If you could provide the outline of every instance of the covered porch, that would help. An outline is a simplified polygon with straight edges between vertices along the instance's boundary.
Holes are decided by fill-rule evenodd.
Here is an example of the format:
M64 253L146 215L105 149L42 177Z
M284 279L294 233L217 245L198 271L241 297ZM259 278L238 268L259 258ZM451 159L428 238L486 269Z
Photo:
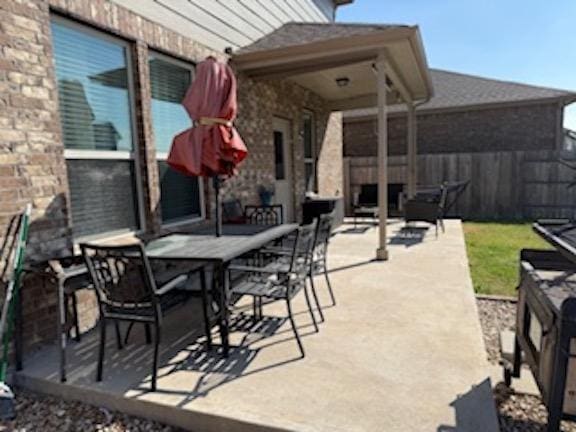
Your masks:
M333 111L378 107L378 203L387 203L388 176L387 169L388 148L387 133L387 106L403 103L407 108L407 176L406 193L409 198L415 194L417 182L417 129L415 109L418 104L427 101L432 95L433 90L418 26L353 24L341 23L314 24L306 23L289 23L232 54L232 61L236 68L254 80L289 80L321 96ZM379 205L379 241L375 257L380 260L388 260L387 239L387 205ZM343 161L320 156L322 176L330 174Z
M28 359L16 379L21 386L149 418L194 431L432 431L498 431L489 373L468 266L461 224L456 220L447 221L446 233L436 239L432 230L422 230L422 238L408 238L400 233L403 223L389 219L387 244L395 259L384 265L374 259L374 249L380 240L376 227L355 230L345 223L332 238L328 259L331 278L338 304L331 308L324 281L318 277L318 288L326 317L319 333L314 333L302 298L295 302L297 324L300 329L307 352L306 358L301 360L281 304L264 306L264 320L255 325L250 318L251 305L240 306L233 324L231 356L225 360L218 351L206 352L200 330L200 305L191 301L176 311L167 322L157 392L149 392L151 349L141 332L134 332L129 346L120 351L110 337L103 382L95 383L98 333L87 333L80 343L71 342L67 384L59 382L57 349L49 346Z

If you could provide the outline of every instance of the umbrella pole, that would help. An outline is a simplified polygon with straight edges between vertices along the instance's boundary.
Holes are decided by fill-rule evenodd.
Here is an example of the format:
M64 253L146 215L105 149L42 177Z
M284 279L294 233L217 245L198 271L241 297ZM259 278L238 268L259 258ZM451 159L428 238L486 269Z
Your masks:
M213 185L215 193L215 233L218 238L222 235L222 209L220 199L220 180L218 175L213 177Z

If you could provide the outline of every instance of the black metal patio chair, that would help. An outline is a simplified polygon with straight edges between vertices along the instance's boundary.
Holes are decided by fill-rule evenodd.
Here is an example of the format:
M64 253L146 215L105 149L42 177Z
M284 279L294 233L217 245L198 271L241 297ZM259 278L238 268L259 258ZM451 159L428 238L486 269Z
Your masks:
M198 266L184 274L180 271L169 271L155 276L142 244L115 246L106 246L87 244L81 244L80 247L96 292L100 314L100 338L97 373L97 382L102 380L107 324L110 320L117 324L120 322L141 323L145 325L147 343L151 343L151 325L154 329L154 345L152 371L151 390L155 392L157 383L157 373L162 320L169 309L184 302L190 295L189 291L182 289L191 273L198 272L200 277L205 330L209 349L211 345L211 340L208 316L208 301L204 267ZM120 341L119 327L116 325L117 337ZM118 348L123 348L119 341Z
M321 307L317 299L316 292L314 285L314 276L321 275L323 274L325 278L332 303L332 307L336 305L336 301L328 274L327 261L327 256L328 248L333 229L335 216L334 212L330 212L332 213L320 215L317 226L310 269L310 279L312 288L322 320L324 321L324 318Z
M443 182L441 185L434 187L421 188L412 199L408 199L405 203L405 223L421 221L426 222L436 226L436 236L437 234L439 225L445 232L444 220L449 211L453 208L462 194L463 194L470 182L470 180L465 181Z
M354 227L357 227L357 218L364 218L368 217L374 219L378 218L378 184L362 184L361 187L360 192L355 198L353 205Z
M246 224L246 219L242 205L240 200L236 199L230 199L232 200L227 200L222 203L223 222L229 224Z
M315 222L317 222L310 260L308 275L311 287L311 291L313 296L322 322L325 320L321 305L318 297L314 282L314 276L324 275L333 307L336 305L336 301L329 277L327 266L327 255L328 247L332 232L335 216L334 212L319 215ZM266 256L277 256L277 266L285 271L289 265L288 258L291 252L290 248L285 245L282 247L271 247L263 249L260 253Z
M444 182L446 190L446 202L443 211L443 218L447 217L446 216L455 205L460 197L464 193L470 182L470 180L464 180L466 181Z
M284 223L283 205L279 204L275 204L271 205L246 205L244 208L244 217L245 223L256 225L279 225Z
M441 227L442 231L445 231L444 223L443 219L445 211L447 192L447 187L443 184L436 188L429 188L420 190L413 198L406 200L404 207L404 217L406 226L412 222L426 222L435 226L436 236L438 235L438 228Z
M278 265L276 261L270 262L262 266L230 265L231 294L237 296L250 296L260 299L269 299L273 301L286 301L288 315L302 358L306 355L294 320L291 301L300 291L304 292L308 309L316 332L318 328L310 300L306 280L309 275L310 262L316 229L316 222L308 225L299 227L293 246L287 269L283 264ZM242 273L242 278L234 277L233 273Z

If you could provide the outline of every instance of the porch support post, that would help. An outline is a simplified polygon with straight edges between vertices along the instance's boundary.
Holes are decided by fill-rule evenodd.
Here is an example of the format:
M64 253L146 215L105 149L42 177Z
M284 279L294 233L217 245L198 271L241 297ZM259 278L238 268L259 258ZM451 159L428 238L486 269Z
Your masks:
M416 193L417 183L417 120L415 106L412 102L407 102L407 190L408 198L413 198Z
M376 63L377 69L377 86L378 108L378 149L377 153L378 165L378 200L379 222L379 246L376 252L376 260L388 260L387 239L387 216L388 198L387 194L388 182L388 154L387 131L387 118L386 95L387 90L386 69L387 68L385 55L383 52L378 55Z

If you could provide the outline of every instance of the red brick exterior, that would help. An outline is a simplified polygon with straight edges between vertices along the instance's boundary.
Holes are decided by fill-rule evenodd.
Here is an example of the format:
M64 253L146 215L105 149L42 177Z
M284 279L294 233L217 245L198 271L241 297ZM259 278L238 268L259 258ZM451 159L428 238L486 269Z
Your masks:
M123 38L131 44L135 87L137 150L142 182L144 221L148 234L158 234L161 230L161 217L158 203L160 192L150 109L150 87L148 65L148 50L156 50L188 62L199 62L210 54L226 61L226 56L141 17L107 0L12 0L0 2L0 234L4 230L11 216L32 201L33 211L28 256L32 261L42 261L52 257L70 254L73 248L67 175L58 112L58 102L50 30L50 14L58 14ZM261 83L240 75L239 80L239 109L238 128L250 150L250 157L241 169L239 176L226 183L224 190L225 196L238 196L245 203L257 201L256 186L273 177L272 119L274 115L291 119L293 127L293 170L295 203L299 203L304 195L304 179L303 144L300 131L302 110L307 109L314 111L317 123L317 140L321 147L319 164L320 192L327 196L342 192L341 162L334 171L324 161L341 156L342 140L339 114L330 114L325 101L311 92L288 82ZM23 287L25 336L27 346L55 337L56 311L56 295L54 283L40 276L28 276ZM81 308L93 310L94 298L84 293ZM329 177L322 173L331 169Z
M418 154L484 152L526 150L551 150L559 148L561 137L557 135L562 130L557 126L562 123L562 111L558 103L549 102L540 104L527 104L494 108L418 114ZM377 125L375 119L358 120L354 119L344 119L344 153L346 157L367 156L375 156L377 147ZM406 155L406 144L407 128L405 115L393 114L388 119L388 139L390 155Z

